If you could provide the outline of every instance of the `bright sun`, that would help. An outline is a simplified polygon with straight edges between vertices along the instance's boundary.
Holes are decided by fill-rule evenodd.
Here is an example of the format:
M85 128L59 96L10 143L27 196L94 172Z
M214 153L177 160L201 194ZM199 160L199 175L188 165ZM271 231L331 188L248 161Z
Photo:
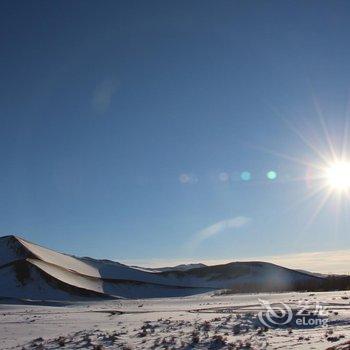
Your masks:
M338 190L342 191L350 189L350 162L342 161L338 161L340 162L334 162L336 163L330 165L326 171L326 177L329 184L332 188Z

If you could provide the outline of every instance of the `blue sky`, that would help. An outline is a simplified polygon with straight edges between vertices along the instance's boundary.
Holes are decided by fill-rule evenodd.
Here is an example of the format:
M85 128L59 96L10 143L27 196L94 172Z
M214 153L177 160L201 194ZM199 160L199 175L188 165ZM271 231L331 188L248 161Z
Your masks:
M321 193L303 202L297 202L312 192L314 184L303 180L309 169L306 165L276 154L282 153L303 162L319 163L318 155L296 133L291 125L302 131L303 137L324 153L328 146L323 127L327 129L333 143L339 143L343 136L350 88L349 1L196 1L20 1L1 1L0 90L0 234L20 234L29 240L69 253L109 258L124 261L237 259L309 252L350 249L348 206L344 197L337 210L334 195L330 196L317 216L312 216L323 198ZM246 170L252 175L249 181L241 181L240 174ZM271 170L277 172L276 180L268 180L265 173Z

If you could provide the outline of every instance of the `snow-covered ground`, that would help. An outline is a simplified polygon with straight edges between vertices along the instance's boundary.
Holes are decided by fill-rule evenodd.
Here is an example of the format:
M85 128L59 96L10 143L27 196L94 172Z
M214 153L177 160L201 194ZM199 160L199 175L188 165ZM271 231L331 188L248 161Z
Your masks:
M202 349L350 349L350 292L344 291L325 293L243 294L219 295L220 289L249 284L257 288L266 286L277 291L299 284L323 281L323 278L262 262L235 262L223 265L186 267L156 271L132 267L108 260L98 260L90 258L79 258L50 250L15 236L0 237L0 349ZM299 325L301 319L310 323Z
M322 293L241 294L220 296L210 293L187 297L127 300L113 300L94 302L78 302L69 304L47 303L40 305L20 305L10 300L2 300L0 307L0 349L161 349L336 349L350 349L350 291ZM300 328L293 326L270 328L263 327L257 315L264 309L258 299L268 301L273 307L282 302L294 310L299 310L302 305L321 305L327 321L326 325L312 328Z

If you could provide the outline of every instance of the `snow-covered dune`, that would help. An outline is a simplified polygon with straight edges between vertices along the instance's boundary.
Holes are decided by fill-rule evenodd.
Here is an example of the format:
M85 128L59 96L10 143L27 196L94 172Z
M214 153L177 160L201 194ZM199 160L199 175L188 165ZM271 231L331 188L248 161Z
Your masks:
M0 297L9 297L40 300L75 300L90 297L98 298L103 297L124 297L128 298L185 296L208 291L208 289L180 287L175 285L162 285L161 281L166 281L163 277L139 270L119 263L106 260L97 260L89 258L78 258L57 252L27 241L22 238L14 236L0 237Z
M0 238L0 266L10 263L14 261L19 260L26 258L34 257L32 253L26 249L17 237L13 236L5 236Z
M0 268L0 297L5 297L38 300L83 300L87 298L101 298L106 296L103 293L96 291L92 288L83 288L86 287L83 283L76 283L68 284L64 282L64 279L60 279L47 273L42 269L37 267L36 263L43 265L45 263L27 259L29 260L22 260L10 263Z
M15 236L5 236L0 239L0 266L12 261L20 260L24 258L31 258L46 262L63 268L70 271L86 276L98 278L111 279L136 280L146 282L160 283L162 279L148 272L142 271L136 268L133 268L126 265L108 260L100 260L89 258L79 258L61 253L55 251L30 242L22 238Z
M17 237L16 238L21 245L27 249L27 251L31 252L34 257L40 260L56 265L60 266L65 269L77 272L88 276L97 277L101 277L97 269L89 265L74 257L51 250L35 244L29 242L21 238Z
M296 284L317 280L320 278L300 272L284 268L273 264L261 262L235 262L221 265L209 266L198 264L184 268L167 268L156 270L142 269L107 260L98 260L90 258L80 258L60 253L25 240L16 236L5 236L0 239L0 297L8 297L25 298L47 300L65 300L90 297L114 297L133 298L156 297L185 296L217 289L243 287L259 290L290 290Z

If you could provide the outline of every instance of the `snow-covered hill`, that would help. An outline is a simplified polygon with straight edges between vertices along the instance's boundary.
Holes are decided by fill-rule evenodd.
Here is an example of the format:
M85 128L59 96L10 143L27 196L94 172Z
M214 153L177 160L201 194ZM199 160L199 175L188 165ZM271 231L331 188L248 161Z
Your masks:
M155 270L142 269L107 260L98 260L90 258L79 258L54 251L29 242L22 238L15 236L0 237L0 297L10 297L41 300L73 300L89 298L133 298L156 297L183 296L201 293L211 290L246 286L260 290L289 290L297 283L307 283L311 281L318 281L317 277L264 262L235 262L221 265L209 266L198 264Z

